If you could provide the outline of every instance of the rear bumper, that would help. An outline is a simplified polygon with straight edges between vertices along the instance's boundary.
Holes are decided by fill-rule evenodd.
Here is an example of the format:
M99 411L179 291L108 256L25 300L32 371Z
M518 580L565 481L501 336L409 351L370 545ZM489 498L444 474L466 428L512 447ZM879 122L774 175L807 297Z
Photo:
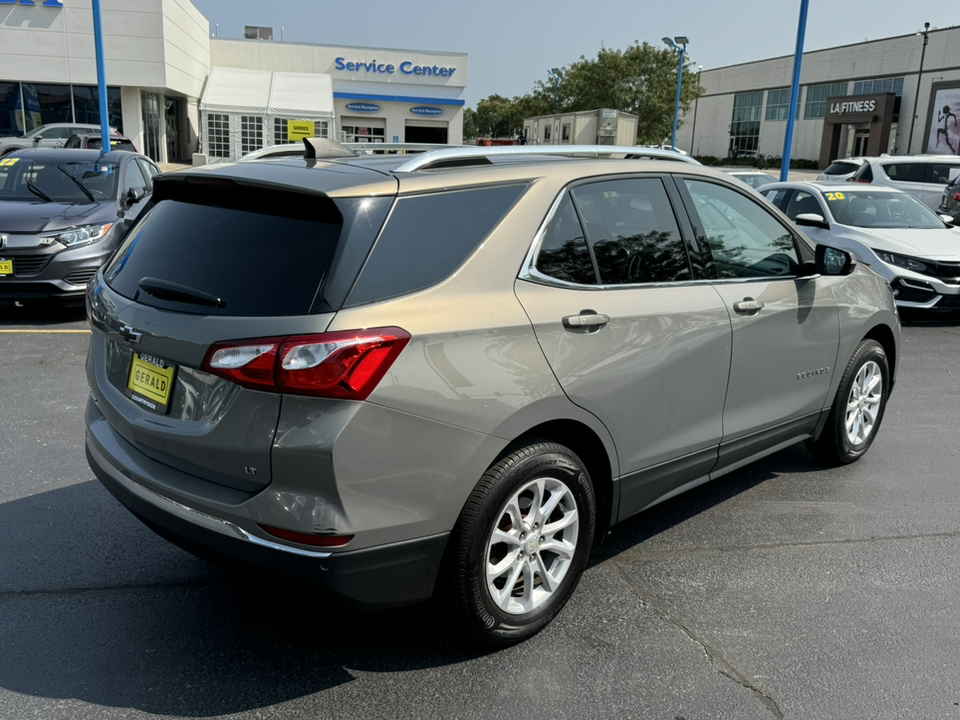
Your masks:
M271 541L253 534L234 523L214 516L163 496L134 481L113 462L105 449L88 430L86 444L86 454L90 466L102 484L129 510L162 536L184 546L197 545L231 557L308 579L350 603L371 607L382 607L414 603L431 597L449 533L353 551L312 550Z

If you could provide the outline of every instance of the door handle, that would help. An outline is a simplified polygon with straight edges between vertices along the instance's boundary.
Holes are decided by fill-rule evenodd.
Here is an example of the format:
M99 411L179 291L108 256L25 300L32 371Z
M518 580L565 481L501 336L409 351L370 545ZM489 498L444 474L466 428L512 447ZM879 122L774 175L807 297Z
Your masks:
M576 315L563 316L562 321L565 328L578 329L598 329L609 323L610 319L606 314L597 313L591 310L585 310Z
M754 314L760 311L765 306L762 302L750 297L746 297L741 301L735 302L733 306L735 311L742 314Z

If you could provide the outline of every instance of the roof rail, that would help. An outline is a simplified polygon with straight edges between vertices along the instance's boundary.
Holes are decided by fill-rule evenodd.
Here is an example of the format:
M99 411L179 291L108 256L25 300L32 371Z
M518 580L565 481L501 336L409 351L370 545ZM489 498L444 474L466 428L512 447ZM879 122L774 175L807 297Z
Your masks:
M676 161L699 165L702 164L691 157L672 150L634 146L584 145L555 145L547 146L526 145L522 146L481 146L465 148L457 147L424 152L395 168L394 172L407 173L437 167L465 166L471 164L489 164L492 156L534 156L553 155L575 157L612 158L616 156L620 159L650 159Z

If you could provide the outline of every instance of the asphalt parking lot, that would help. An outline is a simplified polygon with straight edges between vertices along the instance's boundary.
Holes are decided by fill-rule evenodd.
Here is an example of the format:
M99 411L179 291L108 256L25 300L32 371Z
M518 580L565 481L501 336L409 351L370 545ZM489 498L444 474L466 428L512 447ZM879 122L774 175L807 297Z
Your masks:
M532 640L507 650L479 651L437 622L430 606L359 614L330 604L308 587L255 571L242 575L209 566L152 535L97 483L84 460L82 414L87 393L83 367L88 337L81 313L0 305L0 718L58 720L132 718L574 718L703 719L960 718L960 539L958 466L960 411L960 317L906 318L899 379L877 441L862 461L838 470L823 470L797 445L657 507L616 528L595 554L572 601L554 623Z

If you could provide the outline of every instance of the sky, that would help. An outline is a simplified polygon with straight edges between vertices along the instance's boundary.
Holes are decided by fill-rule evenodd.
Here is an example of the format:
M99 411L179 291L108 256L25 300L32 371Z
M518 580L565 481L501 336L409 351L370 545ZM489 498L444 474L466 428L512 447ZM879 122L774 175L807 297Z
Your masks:
M688 36L687 54L693 63L710 69L795 53L801 0L689 0L653 3L648 0L558 0L509 3L488 3L368 0L347 3L316 0L277 3L260 0L192 0L221 38L242 38L244 25L273 27L275 39L290 42L463 53L468 54L468 84L464 96L467 106L475 108L478 101L495 93L511 98L531 92L537 79L550 83L547 68L564 67L584 57L593 59L601 48L624 49L638 41L663 46L663 36ZM956 5L948 0L810 0L804 49L808 51L914 33L928 21L934 29L960 24Z

